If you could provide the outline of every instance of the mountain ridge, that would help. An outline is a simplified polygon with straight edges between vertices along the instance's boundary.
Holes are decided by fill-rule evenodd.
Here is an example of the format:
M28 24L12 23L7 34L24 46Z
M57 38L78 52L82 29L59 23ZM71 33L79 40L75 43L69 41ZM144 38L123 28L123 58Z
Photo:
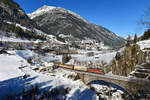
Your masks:
M80 19L84 20L86 23L90 23L89 22L79 15L69 10L63 9L65 8L52 6L43 5L42 7L37 9L37 10L33 12L28 14L28 16L32 19L41 15L42 14L44 14L48 12L49 11L53 10L54 9L58 9L65 12L66 13L72 13L70 14L74 15Z
M38 29L38 25L28 17L24 10L15 2L13 1L15 0L0 0L0 33L1 31L0 37L18 38L23 39L32 39L36 40L34 39L46 40L46 37L41 34L37 31L36 30Z
M33 20L40 26L41 30L48 34L52 34L58 37L59 34L69 35L68 34L72 35L75 39L76 40L84 40L88 38L95 40L101 41L105 43L103 44L113 47L120 47L124 45L125 44L125 40L122 38L114 34L114 33L107 29L99 25L93 24L89 22L79 15L73 12L60 7L53 7L53 9L51 9L51 6L47 6L43 6L31 14L29 14L29 17ZM50 10L45 10L45 12L43 13L39 13L39 15L38 16L34 16L35 13L40 12L39 10L43 8L49 9L48 8L50 7Z

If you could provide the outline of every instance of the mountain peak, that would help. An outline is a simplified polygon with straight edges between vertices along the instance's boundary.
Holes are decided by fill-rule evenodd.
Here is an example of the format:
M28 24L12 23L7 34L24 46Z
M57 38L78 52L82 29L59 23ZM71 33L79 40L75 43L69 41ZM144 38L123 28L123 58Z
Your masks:
M37 10L50 10L57 7L51 6L43 5L42 7Z
M44 5L42 7L38 9L34 12L30 14L27 15L32 19L35 17L40 16L42 14L46 13L51 10L56 8L57 7Z
M34 18L49 12L54 12L52 10L54 9L60 12L67 13L73 14L72 15L77 17L78 18L83 20L84 22L89 23L89 22L82 17L76 13L73 12L69 10L67 10L61 7L57 7L44 5L42 7L38 9L34 12L27 15L31 18L29 19L34 19Z

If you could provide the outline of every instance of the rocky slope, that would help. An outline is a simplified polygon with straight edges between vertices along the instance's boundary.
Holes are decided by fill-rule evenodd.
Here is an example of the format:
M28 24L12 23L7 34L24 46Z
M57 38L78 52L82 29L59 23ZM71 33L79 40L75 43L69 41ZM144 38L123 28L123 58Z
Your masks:
M99 41L103 41L105 45L107 45L111 47L119 47L123 45L124 45L125 41L120 37L114 34L114 33L103 27L98 25L92 24L87 21L79 15L75 13L65 9L59 7L43 6L34 12L30 14L29 13L29 17L33 20L40 26L41 30L48 34L52 34L56 36L59 36L59 34L70 35L76 39L74 40L81 40L90 39Z
M114 60L113 66L112 69L112 73L116 75L126 76L130 76L129 75L133 70L135 70L135 68L136 64L140 64L139 65L146 62L146 60L147 54L145 52L141 51L139 46L137 45L130 45L129 46L125 46L125 47L121 49L123 50L118 51Z
M28 17L24 11L17 3L12 0L0 0L0 37L8 37L28 39L43 39L41 40L45 39L44 36L39 35L39 34L35 29L39 28L38 27L38 25Z
M138 78L147 79L145 80L150 80L150 63L142 63L141 65L137 65L135 66L135 70L134 71L130 73L130 76Z
M0 19L3 20L7 21L5 20L12 22L20 24L27 27L35 27L36 25L36 23L35 23L31 20L30 19L26 14L22 8L15 2L12 0L0 0L0 17L1 15Z
M123 48L118 51L115 58L113 62L112 73L116 75L127 76L129 76L133 70L133 72L140 71L142 70L139 70L139 66L147 66L150 64L150 41L148 40L144 40L146 41L139 41L139 42L135 44L131 44L127 45ZM136 75L140 77L145 77L144 74L140 76L138 73L134 73L135 75L136 77ZM147 68L143 67L143 70L147 70L145 69Z

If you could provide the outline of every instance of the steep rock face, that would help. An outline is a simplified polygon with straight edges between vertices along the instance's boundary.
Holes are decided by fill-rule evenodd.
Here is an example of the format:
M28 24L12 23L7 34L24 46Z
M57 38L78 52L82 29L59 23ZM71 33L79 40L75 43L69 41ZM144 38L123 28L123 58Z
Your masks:
M148 75L149 69L145 69L150 67L148 67L150 64L150 41L148 40L143 40L145 41L140 41L136 43L132 43L129 41L128 40L126 46L118 51L114 60L114 62L112 66L113 66L112 69L112 73L118 75L127 76L131 75L129 76L134 76L140 78L145 78L147 77L149 79ZM138 73L141 72L143 73Z
M32 21L30 20L28 16L27 16L22 8L20 8L20 6L12 0L0 0L0 19L3 20L4 20L16 23L22 24L23 26L30 27L36 26L36 24Z
M114 63L112 69L112 73L116 75L126 76L130 76L129 75L133 70L135 70L136 63L137 64L141 64L145 62L146 62L146 54L140 50L139 46L137 45L128 45L130 46L126 46L123 51L117 53L115 59L114 58Z
M35 29L39 28L38 27L37 24L28 17L22 8L20 8L20 7L17 3L12 0L0 0L0 37L18 38L27 39L40 39L45 40L45 37L38 33Z
M4 21L8 21L20 24L27 27L32 27L37 25L31 20L30 19L25 13L23 9L21 8L20 7L17 3L12 0L0 0L0 20Z
M135 70L129 75L133 77L145 79L150 81L150 63L143 63L139 65L136 65Z
M41 7L43 8L40 8L36 11L31 14L29 14L30 18L36 22L41 28L41 30L48 34L54 34L52 35L58 36L59 34L63 34L68 35L68 34L72 36L77 40L93 39L94 40L103 41L105 45L107 45L113 47L121 47L125 43L124 39L123 39L116 35L112 32L105 28L98 25L92 24L87 21L80 16L68 10L61 8L45 6Z

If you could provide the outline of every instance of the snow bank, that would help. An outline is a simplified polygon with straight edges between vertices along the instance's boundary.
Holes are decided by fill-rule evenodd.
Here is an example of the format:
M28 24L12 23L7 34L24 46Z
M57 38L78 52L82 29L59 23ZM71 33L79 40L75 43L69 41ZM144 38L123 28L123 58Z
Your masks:
M150 48L150 40L142 40L144 41L139 41L137 44L139 45L141 50L143 50L145 48Z
M23 73L18 70L18 66L19 68L21 64L20 60L21 61L18 56L12 56L0 55L0 81L6 80L11 78L18 77L23 75Z
M16 54L25 59L33 58L33 57L37 55L37 54L32 51L28 50L18 50L17 49Z
M26 74L20 70L19 67L26 65L27 65L26 61L25 61L18 56L10 55L12 56L4 55L0 55L0 100L4 100L4 98L7 99L4 97L7 97L7 95L13 95L17 93L22 91L22 88L24 88L24 84L28 81L30 80L22 80L22 76Z
M0 41L9 42L19 42L30 43L32 41L26 40L24 40L19 38L7 37L2 36L0 40Z

